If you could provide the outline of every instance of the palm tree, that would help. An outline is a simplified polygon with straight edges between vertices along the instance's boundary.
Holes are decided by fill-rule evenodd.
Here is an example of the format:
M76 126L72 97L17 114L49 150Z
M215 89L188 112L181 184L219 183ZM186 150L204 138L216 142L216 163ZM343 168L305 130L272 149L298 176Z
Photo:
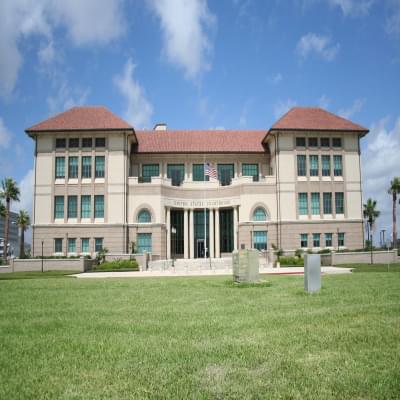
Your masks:
M368 239L371 247L372 249L372 229L374 225L376 220L379 216L380 215L380 211L376 210L377 202L377 201L370 198L366 201L368 202L363 205L363 215L368 225Z
M21 229L20 244L20 258L25 258L24 245L24 236L25 232L28 228L30 225L30 218L29 213L23 210L20 210L20 211L17 218L17 224L20 229Z
M397 229L396 212L397 196L400 192L400 177L394 177L392 181L390 182L390 186L388 190L388 193L392 195L392 203L393 207L392 209L393 231L393 247L397 247Z
M18 187L16 182L11 178L4 178L1 182L0 199L5 199L6 203L5 227L4 232L4 252L3 256L5 263L7 263L8 251L7 252L8 247L9 227L9 221L11 201L19 201L20 191Z
M1 218L5 218L6 214L6 208L0 199L0 216ZM0 233L1 235L1 231Z

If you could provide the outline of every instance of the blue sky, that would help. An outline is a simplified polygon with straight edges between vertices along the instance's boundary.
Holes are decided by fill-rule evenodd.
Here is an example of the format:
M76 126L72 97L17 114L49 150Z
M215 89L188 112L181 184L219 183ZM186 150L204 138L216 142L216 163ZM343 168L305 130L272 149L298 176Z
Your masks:
M293 105L318 105L370 128L371 132L363 141L364 195L374 197L383 213L378 228L391 229L391 202L386 190L391 178L400 172L400 0L154 0L61 1L51 0L2 0L0 4L0 178L11 175L21 186L24 198L14 209L31 208L33 154L33 142L24 133L25 128L73 105L88 104L103 104L138 128L151 126L157 122L166 122L170 128L255 128L268 129L278 117Z

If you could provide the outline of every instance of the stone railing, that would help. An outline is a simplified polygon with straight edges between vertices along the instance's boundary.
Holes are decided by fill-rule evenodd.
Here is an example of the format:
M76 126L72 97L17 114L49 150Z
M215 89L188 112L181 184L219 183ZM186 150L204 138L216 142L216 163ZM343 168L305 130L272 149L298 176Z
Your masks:
M371 259L373 264L389 264L397 262L397 250L392 250L390 251L373 251L371 257L371 252L334 252L327 254L321 254L321 265L326 266L331 266L343 264L358 264L356 263L366 264L371 263Z

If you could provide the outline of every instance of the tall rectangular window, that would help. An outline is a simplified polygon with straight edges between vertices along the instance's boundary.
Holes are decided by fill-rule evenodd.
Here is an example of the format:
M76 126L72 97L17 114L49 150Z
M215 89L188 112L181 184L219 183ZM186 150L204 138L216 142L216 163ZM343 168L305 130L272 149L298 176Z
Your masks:
M138 233L137 236L137 246L138 244L137 250L139 254L144 253L144 252L151 253L152 251L152 234L150 233Z
M322 155L322 176L330 176L331 174L330 157L329 155Z
M89 238L82 238L81 241L81 253L89 253Z
M336 192L335 195L335 206L336 214L344 214L344 193L342 192Z
M68 238L68 253L76 253L76 239L74 238Z
M56 162L55 167L55 178L65 178L65 157L56 157L55 162Z
M204 163L202 164L193 164L192 167L192 177L193 181L209 181L209 176L204 176Z
M343 172L342 161L342 156L340 155L334 155L334 176L342 176Z
M62 253L63 251L63 239L61 238L58 238L54 239L54 252L57 253Z
M55 196L54 214L54 218L57 219L63 219L64 217L64 196Z
M299 193L298 196L298 205L299 215L308 215L308 208L307 193Z
M94 198L94 217L97 218L104 218L104 195L95 195Z
M68 207L67 214L68 218L77 218L77 196L68 196L68 200L67 209Z
M313 247L320 247L320 234L318 233L313 233Z
M332 233L325 233L325 246L328 247L332 247Z
M143 182L151 182L151 178L154 177L158 177L160 174L159 168L159 164L143 164L142 167L142 174Z
M311 194L311 214L314 215L320 215L320 193L318 192L314 192L312 193Z
M91 196L89 195L82 195L81 198L81 218L90 218L91 216Z
M90 156L83 156L82 159L82 178L91 178L91 169L92 157Z
M319 175L318 156L319 155L311 155L309 156L310 168L310 176L317 176Z
M254 164L244 163L242 165L242 176L257 176L258 178L259 172L259 168L258 164Z
M323 195L323 210L324 214L332 214L332 193L328 192L324 192Z
M78 157L74 156L68 158L68 177L71 178L78 178Z
M344 247L345 245L345 233L341 232L339 232L338 235L338 246L340 247Z
M185 165L183 164L168 164L167 167L167 177L170 179L173 186L180 186L183 181L184 181L185 175Z
M300 176L306 176L306 156L304 155L297 155L297 175Z
M234 164L218 164L217 168L218 170L218 178L222 186L230 185L231 181L234 176Z
M95 159L95 178L104 178L105 174L105 157L103 156L96 156Z
M103 248L103 238L95 238L95 252L98 252L102 250Z
M254 231L253 234L253 248L254 248L260 251L262 250L266 250L267 248L267 232L265 231Z
M307 248L308 246L308 235L307 233L304 233L300 234L300 247L303 248Z

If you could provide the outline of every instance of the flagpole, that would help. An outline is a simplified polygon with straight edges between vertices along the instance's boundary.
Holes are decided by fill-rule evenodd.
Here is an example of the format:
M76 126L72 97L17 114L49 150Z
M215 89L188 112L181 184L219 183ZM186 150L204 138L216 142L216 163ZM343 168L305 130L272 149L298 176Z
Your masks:
M206 180L205 169L205 156L204 154L203 170L204 188L204 230L204 258L206 258L207 254L207 243L206 224L206 191L205 184Z

